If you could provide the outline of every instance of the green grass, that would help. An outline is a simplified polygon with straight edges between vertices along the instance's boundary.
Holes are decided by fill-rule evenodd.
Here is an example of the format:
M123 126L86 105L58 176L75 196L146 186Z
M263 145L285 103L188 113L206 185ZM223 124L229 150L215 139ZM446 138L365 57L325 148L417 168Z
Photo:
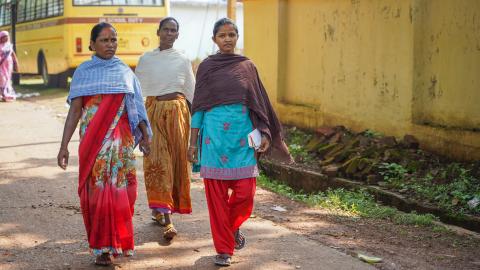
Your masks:
M397 224L406 224L420 226L434 226L434 222L438 220L436 217L430 214L404 213L394 208L380 205L376 202L373 196L363 189L354 191L342 189L330 189L325 192L319 192L314 194L310 194L295 191L290 187L269 178L264 175L260 175L257 179L258 184L262 187L287 197L293 200L303 202L311 206L335 211L339 211L346 215L354 217L381 219L390 220Z
M372 158L373 168L370 173L382 177L381 186L404 195L421 203L432 205L446 211L451 215L480 215L480 206L477 202L480 198L480 161L461 163L447 160L419 149L415 151L411 149L406 149L401 145L394 148L385 150L377 141L384 135L374 130L365 130L359 135L370 138L370 142L379 147L355 147L352 152L363 157ZM306 165L317 171L322 166L336 162L329 158L321 160L325 153L320 154L318 149L326 149L326 153L332 150L333 143L324 142L326 146L320 144L320 148L316 144L316 137L314 132L291 127L285 130L287 134L286 139L290 152L299 164ZM365 181L365 175L352 175L347 172L348 167L342 166L339 171L339 176L352 178L361 181ZM357 135L346 132L342 142L347 144ZM309 142L314 142L310 146Z
M480 214L480 205L474 208L468 207L468 202L476 197L480 199L480 180L473 176L470 171L458 163L451 163L439 169L434 173L429 171L424 175L420 175L413 171L409 171L401 165L396 163L383 163L378 167L381 169L380 173L389 186L391 188L407 192L418 199L427 201L435 204L453 214ZM438 183L443 180L445 183Z
M379 138L383 136L385 136L381 133L373 130L368 129L363 132L365 137L372 138Z
M304 162L308 163L312 161L312 157L309 154L305 147L305 145L312 137L312 135L304 132L300 130L295 127L291 127L293 128L290 128L288 134L289 134L288 139L288 146L289 150L292 155L296 160L300 160Z

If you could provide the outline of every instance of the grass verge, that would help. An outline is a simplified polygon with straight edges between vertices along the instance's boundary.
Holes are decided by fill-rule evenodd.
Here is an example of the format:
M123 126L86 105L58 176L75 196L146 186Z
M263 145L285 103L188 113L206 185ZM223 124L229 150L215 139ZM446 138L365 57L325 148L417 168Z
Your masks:
M320 172L326 170L327 165L337 169L336 176L354 180L371 185L378 185L405 196L420 203L434 206L447 212L452 216L473 215L480 216L480 161L464 162L456 162L423 150L417 149L404 140L397 143L396 139L385 137L380 133L371 130L355 133L342 127L328 127L320 128L321 132L306 131L291 127L286 129L286 137L290 152L298 164ZM331 135L320 135L326 133Z
M418 226L435 227L440 226L435 224L438 218L430 214L418 214L415 212L405 213L391 207L381 205L376 202L373 196L363 189L352 191L341 189L330 189L325 192L321 192L310 194L295 191L290 187L266 176L262 174L257 179L257 183L264 188L285 196L293 200L302 202L314 207L318 207L334 211L339 211L346 215L354 217L382 219L390 220L396 224L406 224Z

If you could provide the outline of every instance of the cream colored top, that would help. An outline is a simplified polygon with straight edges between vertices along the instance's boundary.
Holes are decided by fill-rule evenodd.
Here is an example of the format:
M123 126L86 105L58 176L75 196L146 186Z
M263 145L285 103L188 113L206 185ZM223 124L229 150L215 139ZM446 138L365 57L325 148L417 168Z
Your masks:
M189 59L181 53L173 48L164 50L157 49L145 53L140 57L135 73L139 80L141 85L142 91L144 97L151 96L159 96L176 92L183 93L190 103L193 101L195 82L193 71Z

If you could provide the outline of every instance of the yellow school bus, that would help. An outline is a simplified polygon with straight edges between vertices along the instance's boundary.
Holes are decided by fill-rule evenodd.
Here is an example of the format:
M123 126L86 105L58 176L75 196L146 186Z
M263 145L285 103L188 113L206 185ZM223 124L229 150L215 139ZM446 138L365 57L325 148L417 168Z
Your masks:
M66 86L68 77L72 75L75 68L81 63L91 57L92 53L88 50L91 27L100 22L109 22L118 30L118 45L117 56L130 66L134 67L142 53L158 46L158 38L156 32L159 21L169 13L169 0L16 0L17 6L16 41L16 48L21 74L40 74L46 85L64 87ZM0 0L0 30L11 30L11 0Z

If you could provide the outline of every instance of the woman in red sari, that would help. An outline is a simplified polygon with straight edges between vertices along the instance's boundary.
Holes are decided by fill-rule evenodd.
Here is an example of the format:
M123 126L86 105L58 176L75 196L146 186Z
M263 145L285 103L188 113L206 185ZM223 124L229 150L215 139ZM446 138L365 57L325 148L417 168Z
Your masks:
M134 244L132 219L137 192L134 149L138 143L146 156L149 152L149 141L151 131L143 102L138 80L128 66L115 57L117 46L117 34L113 26L107 23L100 23L93 28L91 34L90 49L96 53L91 59L81 64L77 69L72 79L68 100L71 106L66 121L61 144L57 158L59 167L66 169L69 157L68 144L80 119L79 174L78 192L90 249L96 257L95 263L99 265L112 265L112 256L124 255L128 256L133 255Z

